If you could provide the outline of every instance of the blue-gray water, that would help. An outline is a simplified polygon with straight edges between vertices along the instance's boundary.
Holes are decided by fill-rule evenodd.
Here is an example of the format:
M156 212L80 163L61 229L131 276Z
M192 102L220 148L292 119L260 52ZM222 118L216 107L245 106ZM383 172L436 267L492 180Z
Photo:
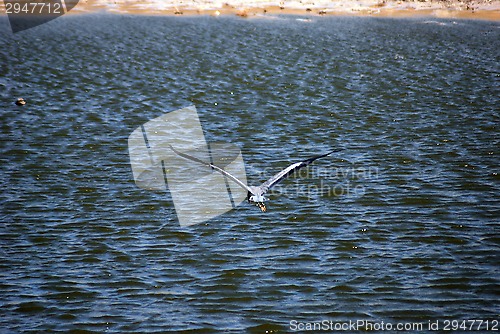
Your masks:
M201 332L290 332L290 322L367 320L376 323L420 322L476 319L499 320L499 266L500 24L493 22L456 21L424 19L314 18L308 23L289 16L277 19L189 18L90 15L65 17L12 36L6 17L0 17L0 120L1 131L0 332L160 332L194 330ZM196 105L208 141L234 143L242 149L250 184L257 184L288 164L337 147L343 151L315 162L314 170L283 182L283 193L272 195L267 214L245 203L236 209L203 224L179 228L169 193L145 191L135 186L128 157L127 138L134 129L156 116L189 105ZM23 108L13 104L18 96L29 101Z

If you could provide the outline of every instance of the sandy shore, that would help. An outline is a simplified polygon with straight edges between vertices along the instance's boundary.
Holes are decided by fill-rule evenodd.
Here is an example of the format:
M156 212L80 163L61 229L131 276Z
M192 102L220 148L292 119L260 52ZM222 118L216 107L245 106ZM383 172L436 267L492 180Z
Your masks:
M69 13L78 14L96 12L104 12L128 14L151 15L237 15L243 17L260 17L281 14L310 16L329 15L404 17L425 16L443 18L456 18L494 20L500 20L500 0L407 0L339 0L335 1L315 0L274 1L256 0L247 1L237 0L220 1L216 0L81 0ZM1 1L0 12L5 13L5 7Z

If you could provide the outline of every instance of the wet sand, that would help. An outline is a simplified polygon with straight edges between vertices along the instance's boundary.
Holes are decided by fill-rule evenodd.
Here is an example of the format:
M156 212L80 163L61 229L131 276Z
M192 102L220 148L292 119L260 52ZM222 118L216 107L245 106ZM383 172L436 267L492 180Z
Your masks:
M145 15L235 15L246 18L271 16L279 14L309 16L335 15L356 16L407 17L424 16L442 18L455 18L493 20L500 21L500 0L473 0L421 1L369 0L342 0L336 1L314 0L280 1L272 1L254 0L250 1L232 0L225 1L203 0L179 0L175 1L169 0L81 0L69 13L76 14L99 12ZM0 5L0 12L6 13L3 1Z

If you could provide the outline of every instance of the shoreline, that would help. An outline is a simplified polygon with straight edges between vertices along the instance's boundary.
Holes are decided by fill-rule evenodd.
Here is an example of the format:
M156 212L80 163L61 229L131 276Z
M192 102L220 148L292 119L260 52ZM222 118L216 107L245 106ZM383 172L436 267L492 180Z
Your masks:
M422 0L340 0L334 1L316 0L274 1L254 0L250 1L234 0L225 1L208 0L80 0L78 4L68 13L73 15L95 13L127 14L136 15L181 16L237 16L245 18L263 18L278 15L290 15L306 17L329 16L350 16L398 18L427 17L431 18L468 19L500 21L500 0L446 0L442 1ZM5 15L6 11L4 3L0 1L0 13Z

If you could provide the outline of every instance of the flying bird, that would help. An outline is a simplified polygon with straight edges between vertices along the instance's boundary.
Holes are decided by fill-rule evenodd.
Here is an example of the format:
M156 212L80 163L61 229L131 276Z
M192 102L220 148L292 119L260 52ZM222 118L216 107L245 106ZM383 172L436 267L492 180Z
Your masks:
M268 198L264 196L266 192L281 181L300 169L307 166L319 158L325 157L333 153L342 150L340 149L336 149L329 152L328 153L313 157L303 161L295 163L289 166L273 176L259 186L249 186L223 169L211 163L206 162L190 155L183 153L175 149L170 144L170 148L178 155L182 157L199 163L209 167L227 177L247 191L247 199L249 203L254 204L261 209L262 212L268 211L264 203Z

